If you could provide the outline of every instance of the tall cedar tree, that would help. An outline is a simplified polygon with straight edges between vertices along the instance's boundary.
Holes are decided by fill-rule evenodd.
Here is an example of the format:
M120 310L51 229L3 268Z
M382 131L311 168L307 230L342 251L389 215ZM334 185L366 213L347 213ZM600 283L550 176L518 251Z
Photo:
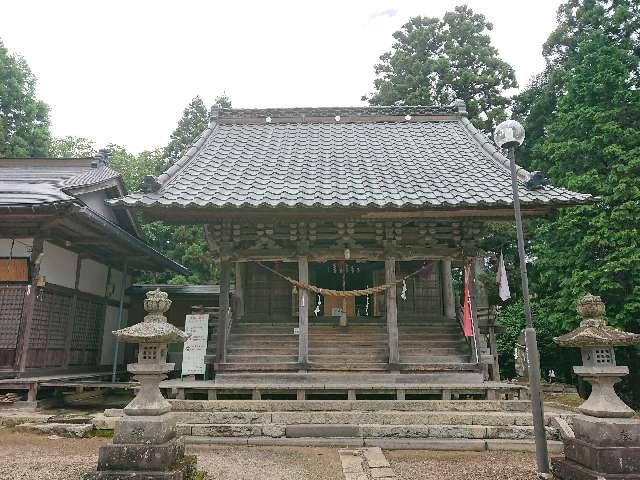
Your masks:
M10 54L0 39L0 157L34 157L47 155L50 136L49 127L48 106L36 98L35 91L36 80L25 60L19 56Z
M202 99L198 95L191 100L187 107L185 108L176 128L171 135L169 144L164 148L164 155L167 163L167 167L177 161L188 149L191 145L208 126L208 111Z
M143 230L148 241L166 255L186 265L192 273L188 276L169 274L162 274L157 280L174 284L195 283L210 283L217 280L217 269L209 253L203 227L199 225L168 225L161 222L154 222L143 226ZM156 174L181 158L208 125L208 110L201 98L197 95L185 109L177 127L171 135L170 142L163 151L164 161L156 164ZM231 102L227 95L223 93L215 99L215 103L226 108L231 108Z
M399 101L409 105L447 105L456 99L464 100L471 120L477 127L488 133L506 117L505 110L510 104L510 99L504 95L504 91L517 86L514 70L508 63L499 58L497 49L492 46L488 33L494 27L480 14L476 14L468 6L458 6L451 12L447 12L442 19L416 16L393 34L395 41L391 50L380 57L381 62L375 66L374 92L368 99L372 105L391 105Z
M561 6L558 15L559 24L543 48L548 67L544 74L517 98L516 112L525 117L528 138L525 150L527 165L546 172L554 184L599 196L598 201L593 205L563 210L555 222L540 224L534 239L535 260L532 271L533 289L539 299L545 317L564 330L575 327L578 320L574 308L576 299L587 291L601 295L606 303L609 322L620 327L639 331L640 300L640 51L637 34L640 26L640 6L635 0L571 0Z

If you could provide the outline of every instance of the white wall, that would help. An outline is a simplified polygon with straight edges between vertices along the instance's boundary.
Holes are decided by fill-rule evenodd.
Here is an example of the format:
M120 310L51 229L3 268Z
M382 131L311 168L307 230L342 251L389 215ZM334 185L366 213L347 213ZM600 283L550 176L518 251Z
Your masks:
M102 365L113 365L113 358L115 339L112 331L118 329L118 307L108 305L106 308L105 320L100 363ZM118 356L119 362L121 366L124 356L125 344L121 343L119 347ZM126 325L128 313L126 307L123 311L122 325Z
M78 195L79 199L86 203L92 210L115 223L118 223L112 209L104 202L107 198L105 193L101 191L97 191Z
M90 293L99 296L104 296L106 291L106 285L108 273L108 267L93 260L89 259L82 259L81 264L81 268L78 289L83 292Z
M46 282L70 288L74 288L75 284L77 258L77 254L53 244L45 241L43 247L44 255L41 262L40 270L40 274L45 276Z
M31 248L33 244L33 238L26 238L16 239L13 245L13 249L11 249L12 239L0 238L0 257L29 257L31 252Z

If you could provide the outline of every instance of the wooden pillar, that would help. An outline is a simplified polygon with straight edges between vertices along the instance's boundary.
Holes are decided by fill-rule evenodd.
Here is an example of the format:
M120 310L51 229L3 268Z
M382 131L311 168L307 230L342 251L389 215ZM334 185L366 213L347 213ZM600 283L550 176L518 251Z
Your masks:
M43 252L44 239L40 238L34 238L30 259L31 267L31 282L27 287L21 319L19 331L15 368L17 376L21 376L26 370L27 359L33 320L33 314L38 292L38 280Z
M227 332L229 323L229 293L230 269L231 267L229 259L223 259L220 263L220 284L219 307L219 313L218 324L216 334L217 339L216 356L216 363L225 363L226 359Z
M299 330L298 361L300 369L306 369L308 362L308 326L309 298L308 291L304 289L299 289L298 297L299 325ZM304 256L298 258L298 276L301 283L309 283L309 272L308 257Z
M244 285L246 273L246 262L235 262L235 294L236 299L234 315L234 319L241 319L244 315Z
M395 257L385 257L385 283L389 284L394 283L391 287L386 290L386 316L388 335L389 359L389 367L391 371L399 369L399 345L398 336L397 313L396 288L395 281L396 281L395 268Z
M446 258L441 260L441 275L444 310L444 316L448 319L453 319L456 317L455 302L455 297L454 293L451 260Z
M82 261L82 257L79 253L77 257L74 289L69 316L66 327L65 332L64 361L63 367L67 368L69 366L71 358L71 352L73 328L76 315L79 284ZM111 274L111 267L109 267L107 281L107 285L109 282L109 278Z

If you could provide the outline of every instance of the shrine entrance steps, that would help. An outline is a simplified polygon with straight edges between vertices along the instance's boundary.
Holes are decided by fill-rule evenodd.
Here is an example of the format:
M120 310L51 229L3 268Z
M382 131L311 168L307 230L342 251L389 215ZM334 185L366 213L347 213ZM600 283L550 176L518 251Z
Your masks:
M173 411L178 420L178 429L188 442L201 443L239 443L256 445L277 444L318 444L319 439L325 444L382 446L387 448L394 443L419 440L425 442L447 442L451 451L456 449L456 442L469 442L484 449L488 442L515 441L532 442L534 437L529 401L516 400L496 400L492 401L472 400L443 401L423 400L410 401L366 400L308 400L304 401L270 400L220 400L214 401L172 400ZM546 419L548 440L558 440L558 431L553 425L553 418L558 413L549 413Z
M339 372L343 371L382 372L389 370L388 359L388 336L386 323L383 318L367 318L349 320L348 326L339 326L336 319L314 319L309 325L308 371ZM298 360L298 336L295 332L298 323L290 322L273 323L240 321L233 324L229 336L225 363L217 365L217 372L295 372L301 369ZM400 370L410 372L439 372L460 371L475 372L479 367L471 362L469 347L455 321L439 319L427 322L401 321L399 327ZM214 357L209 355L207 361L212 362Z

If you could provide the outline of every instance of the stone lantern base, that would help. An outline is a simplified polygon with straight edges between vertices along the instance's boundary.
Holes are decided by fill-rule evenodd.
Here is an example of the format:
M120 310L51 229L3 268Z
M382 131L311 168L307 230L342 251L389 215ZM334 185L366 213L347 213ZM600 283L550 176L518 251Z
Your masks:
M186 480L192 477L195 471L195 465L184 461L184 444L181 438L176 437L175 427L176 421L172 413L166 413L158 416L127 416L119 418L116 422L113 443L105 445L100 448L97 470L86 475L84 480Z
M575 438L569 438L564 440L564 452L566 456L552 459L553 471L556 477L565 480L640 480L640 421L626 418L600 418L578 414L574 419L574 428Z

